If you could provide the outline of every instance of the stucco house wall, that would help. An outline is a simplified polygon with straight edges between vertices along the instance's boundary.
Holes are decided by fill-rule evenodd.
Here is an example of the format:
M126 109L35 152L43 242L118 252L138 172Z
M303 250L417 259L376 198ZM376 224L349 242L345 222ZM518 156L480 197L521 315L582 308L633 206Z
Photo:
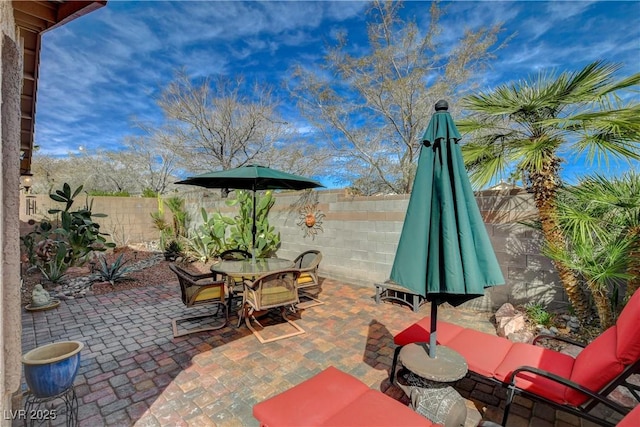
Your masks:
M0 209L0 226L2 231L0 235L0 273L1 277L0 292L1 315L0 320L0 391L0 410L2 414L7 414L11 408L11 395L20 387L21 365L20 357L21 353L20 343L21 329L20 312L19 239L19 223L18 219L19 201L19 154L20 122L20 95L22 79L22 51L13 16L12 2L0 2L0 54L1 58L0 75L0 114L1 158L0 169L2 178L0 186L2 205ZM10 417L1 417L2 426L11 424Z

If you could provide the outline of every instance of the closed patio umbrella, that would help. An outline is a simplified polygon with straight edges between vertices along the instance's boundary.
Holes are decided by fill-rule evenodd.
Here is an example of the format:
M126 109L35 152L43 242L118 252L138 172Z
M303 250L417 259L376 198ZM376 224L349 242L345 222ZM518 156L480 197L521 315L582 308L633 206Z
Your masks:
M438 101L435 106L435 112L424 135L415 178L398 246L390 276L391 280L418 293L431 301L431 324L429 354L431 358L436 357L436 344L437 332L436 325L438 304L446 302L456 305L473 298L483 295L486 287L504 284L504 279L491 244L464 166L461 150L458 144L460 135L449 113L447 101Z
M299 190L311 188L323 187L323 185L313 180L304 177L257 165L246 165L236 168L227 170L215 171L192 177L176 182L176 184L194 185L209 188L234 189L239 189L252 190L253 197L252 249L255 249L256 237L256 191L275 189L280 189Z

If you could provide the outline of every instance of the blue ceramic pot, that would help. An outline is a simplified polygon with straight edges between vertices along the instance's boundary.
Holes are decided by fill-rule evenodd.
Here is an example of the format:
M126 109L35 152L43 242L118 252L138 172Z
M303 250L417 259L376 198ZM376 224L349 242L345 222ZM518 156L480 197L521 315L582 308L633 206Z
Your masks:
M54 396L64 391L72 386L80 364L80 353L84 345L81 341L63 341L42 346L34 349L23 355L22 361L24 368L26 382L31 392L34 396L42 398Z

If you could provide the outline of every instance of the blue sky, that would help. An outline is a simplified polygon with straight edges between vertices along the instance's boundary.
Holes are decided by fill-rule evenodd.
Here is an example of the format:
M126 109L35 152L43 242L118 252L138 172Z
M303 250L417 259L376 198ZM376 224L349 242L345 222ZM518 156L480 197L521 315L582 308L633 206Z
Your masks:
M267 82L278 87L292 65L300 63L310 66L322 60L326 43L332 44L337 31L346 30L354 51L365 48L367 3L350 1L325 2L305 1L272 2L160 1L110 1L107 6L44 35L41 56L35 140L42 154L60 156L85 150L118 149L126 136L136 134L133 118L147 122L158 122L161 114L154 100L172 78L176 69L184 67L192 78L220 74L231 76L241 72L249 81ZM442 4L449 8L442 22L445 30L440 36L445 42L459 38L462 30L504 22L504 36L513 35L507 47L497 52L497 58L481 80L485 90L500 83L526 77L542 69L575 70L597 59L624 63L623 75L640 72L640 1L558 1L554 2L532 1L503 2L493 1L457 1ZM427 27L430 3L414 1L404 3L403 13ZM571 161L564 166L569 181L576 173L583 174L587 168L581 162ZM610 164L614 174L628 168L626 164ZM292 115L294 110L285 103L285 111ZM602 171L602 165L591 168Z

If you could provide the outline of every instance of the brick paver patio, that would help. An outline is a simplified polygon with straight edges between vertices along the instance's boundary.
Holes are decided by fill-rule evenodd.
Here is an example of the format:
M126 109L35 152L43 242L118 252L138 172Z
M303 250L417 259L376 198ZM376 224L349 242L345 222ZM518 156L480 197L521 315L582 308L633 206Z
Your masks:
M191 314L195 311L181 305L177 283L116 292L109 294L62 302L57 309L23 314L23 352L54 341L77 340L85 343L80 370L75 382L79 403L80 426L258 426L251 413L254 404L291 387L332 365L355 376L370 386L406 403L406 399L400 389L389 385L387 378L393 355L393 335L429 313L428 303L415 313L405 306L388 303L375 305L374 289L349 285L326 279L320 297L325 303L290 316L306 330L306 334L267 344L260 344L244 325L236 329L237 316L233 313L228 325L220 330L201 333L173 339L170 319ZM510 426L578 426L581 422L575 417L520 398L510 417ZM480 411L486 410L485 419L500 421L502 411L497 408L505 390L463 379L458 385L461 393L472 400ZM491 333L496 333L488 314L455 309L441 308L438 318ZM64 417L59 417L52 425L64 425Z

